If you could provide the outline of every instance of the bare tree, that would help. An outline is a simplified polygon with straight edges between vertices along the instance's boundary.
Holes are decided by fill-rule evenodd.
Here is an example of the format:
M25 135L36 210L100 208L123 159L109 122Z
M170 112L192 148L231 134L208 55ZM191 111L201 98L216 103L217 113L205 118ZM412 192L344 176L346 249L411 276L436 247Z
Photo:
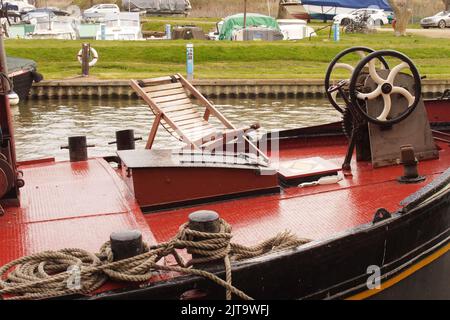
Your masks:
M442 0L444 4L446 12L447 11L449 11L450 9L450 0Z
M388 0L389 3L394 12L396 20L395 29L395 34L398 36L402 36L406 35L406 30L411 17L412 17L412 10L410 6L409 0Z

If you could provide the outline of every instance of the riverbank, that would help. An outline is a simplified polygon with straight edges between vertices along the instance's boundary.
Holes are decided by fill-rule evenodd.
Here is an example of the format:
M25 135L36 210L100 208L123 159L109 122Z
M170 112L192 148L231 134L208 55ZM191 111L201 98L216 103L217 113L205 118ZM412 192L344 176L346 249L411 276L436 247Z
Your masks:
M201 93L210 98L253 98L258 97L281 98L297 98L312 97L319 98L324 97L325 93L323 81L316 79L307 80L291 79L260 79L256 80L242 79L199 79L192 82ZM44 81L33 86L31 94L31 98L38 99L61 98L136 98L136 95L129 85L129 81L125 79L112 81L106 80L84 79L77 79L58 81ZM430 80L424 79L422 85L422 91L425 97L436 97L443 93L445 90L450 88L450 80Z
M342 41L336 43L328 39L328 31L324 31L311 40L293 41L263 42L193 41L195 48L195 78L203 79L323 79L328 65L335 55L346 48L358 45L368 46L377 49L394 49L406 53L417 65L422 75L426 75L428 79L450 79L450 41L426 38L421 36L396 37L388 32L366 35L343 35ZM99 62L91 71L91 75L99 79L118 79L145 78L185 72L185 48L187 41L160 41L149 41L122 42L114 41L90 41L91 45L96 48L100 56ZM43 40L24 40L10 39L5 41L8 55L32 59L38 63L38 68L47 80L70 78L80 74L81 68L75 56L81 47L82 41ZM349 76L343 71L342 76Z

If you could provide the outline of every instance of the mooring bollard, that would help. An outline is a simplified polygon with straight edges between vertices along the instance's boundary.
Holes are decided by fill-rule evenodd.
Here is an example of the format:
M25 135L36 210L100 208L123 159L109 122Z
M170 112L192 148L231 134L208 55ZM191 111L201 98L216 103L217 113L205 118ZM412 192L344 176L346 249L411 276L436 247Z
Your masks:
M188 225L189 229L196 231L203 232L212 233L216 233L220 232L220 222L219 218L220 218L218 213L214 211L205 210L202 210L191 213L189 216L189 220ZM192 259L201 259L203 256L196 254L192 254ZM200 268L206 264L201 263L199 264L194 264L194 266ZM194 237L191 241L201 240ZM189 250L188 248L188 253L190 253Z
M193 80L194 76L194 45L192 44L187 44L186 47L186 66L187 80Z
M87 143L86 136L73 136L68 138L68 145L66 146L61 146L61 149L69 149L69 152L70 162L86 161L88 158L87 149L88 147L92 147L95 145L87 145Z
M115 136L116 134L116 141L110 142L107 144L112 144L116 143L117 145L117 149L118 151L123 150L134 150L135 148L135 141L142 140L142 137L135 138L134 135L134 130L130 129L125 129L127 130L122 130L116 131Z
M82 76L89 76L89 64L90 48L90 44L87 43L83 43L82 46L82 64L81 62L82 70Z
M137 230L126 230L128 231L113 232L110 236L111 249L113 253L114 261L126 259L143 253L144 251L142 236L141 232Z
M216 233L220 232L220 224L219 215L217 212L208 210L202 210L193 212L189 216L189 220L188 227L192 230L203 232Z
M404 168L404 175L398 178L398 181L402 183L417 183L425 180L425 177L419 175L418 168L418 161L415 154L414 148L410 145L401 146L400 163Z

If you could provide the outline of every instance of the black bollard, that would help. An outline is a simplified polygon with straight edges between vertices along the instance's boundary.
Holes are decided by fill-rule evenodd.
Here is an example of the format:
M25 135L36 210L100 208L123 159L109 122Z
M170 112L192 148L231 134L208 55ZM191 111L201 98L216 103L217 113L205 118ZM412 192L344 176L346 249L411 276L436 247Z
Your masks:
M86 161L88 157L87 154L87 147L88 147L85 136L73 136L68 138L68 146L62 146L61 149L69 149L70 162L74 162L81 161Z
M418 169L418 161L415 155L414 148L410 145L401 146L400 162L404 167L404 175L398 178L399 183L417 183L425 180L425 177L419 176Z
M115 136L116 134L116 141L110 142L107 144L117 144L117 149L118 151L123 150L134 150L135 148L135 141L142 140L142 137L135 138L134 135L134 130L130 129L126 129L128 130L122 130L116 131Z
M126 130L124 130L116 131L116 136L117 150L133 150L135 149L135 145L134 130L130 129Z
M189 216L189 220L188 225L189 229L196 231L203 232L212 233L216 233L220 232L220 222L219 218L220 218L218 213L214 211L205 210L202 210L191 213ZM203 268L208 265L205 263L196 263L193 265L197 268ZM187 252L192 254L193 259L200 259L203 257L200 255L191 253L188 248ZM201 239L197 239L194 237L192 240L193 241L203 240Z
M203 210L202 210L191 213L189 216L189 222L188 227L192 230L203 232L216 233L220 232L220 224L219 215L216 211Z
M126 259L143 253L144 249L141 232L137 230L126 230L128 231L113 232L110 236L111 247L115 261Z

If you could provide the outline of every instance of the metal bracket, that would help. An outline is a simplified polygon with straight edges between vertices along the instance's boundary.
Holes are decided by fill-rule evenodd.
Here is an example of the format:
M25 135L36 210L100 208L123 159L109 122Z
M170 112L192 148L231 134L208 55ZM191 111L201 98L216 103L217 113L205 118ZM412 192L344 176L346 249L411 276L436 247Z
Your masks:
M391 213L384 208L379 208L376 212L373 219L372 223L375 224L388 219L392 217Z

